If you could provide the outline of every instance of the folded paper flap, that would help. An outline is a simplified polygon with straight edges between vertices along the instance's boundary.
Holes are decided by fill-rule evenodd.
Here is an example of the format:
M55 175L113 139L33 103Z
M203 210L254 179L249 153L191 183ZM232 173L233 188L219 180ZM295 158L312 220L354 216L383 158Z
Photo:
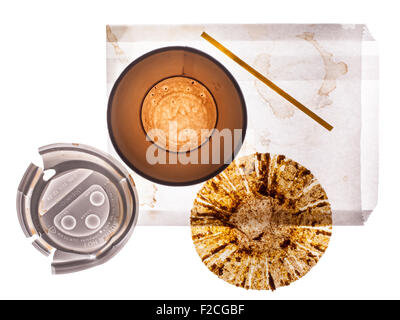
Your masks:
M361 184L361 192L362 210L366 210L371 212L375 209L378 199L378 182L379 144L379 112L378 108L379 102L379 93L378 95L379 81L378 43L372 38L366 26L364 29L364 41L362 43L362 65L361 69L362 73L361 90L361 120L362 124L361 129Z
M159 210L147 209L142 209L139 218L137 226L190 226L190 211ZM369 217L372 211L344 211L334 210L332 213L332 222L334 226L360 226L365 224Z
M204 31L215 36L222 41L263 41L267 40L280 41L289 39L300 30L311 30L318 33L318 39L323 40L335 41L350 40L360 41L363 36L367 40L372 38L364 24L239 24L216 24L212 25L204 24L198 24L196 25L111 25L107 26L107 42L138 42L143 41L147 42L156 41L199 41L198 36Z

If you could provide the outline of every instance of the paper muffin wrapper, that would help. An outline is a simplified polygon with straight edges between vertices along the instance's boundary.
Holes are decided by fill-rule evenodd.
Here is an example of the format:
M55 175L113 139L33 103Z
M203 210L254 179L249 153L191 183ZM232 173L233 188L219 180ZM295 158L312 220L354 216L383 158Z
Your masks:
M288 285L305 275L319 260L327 248L331 236L332 220L331 208L325 191L310 171L296 162L281 155L262 154L257 153L234 160L229 167L211 180L207 181L198 193L191 211L191 222L192 238L197 252L205 265L220 278L234 285L248 289L267 290L274 290L279 287Z

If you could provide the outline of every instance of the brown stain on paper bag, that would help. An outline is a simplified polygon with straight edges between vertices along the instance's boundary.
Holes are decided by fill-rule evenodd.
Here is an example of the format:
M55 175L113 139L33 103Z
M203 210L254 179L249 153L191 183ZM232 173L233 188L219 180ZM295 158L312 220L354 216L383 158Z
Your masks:
M326 51L319 43L314 37L314 33L304 32L303 34L296 36L307 41L313 45L317 49L320 54L324 64L325 70L325 74L324 79L320 88L317 94L322 97L328 97L331 92L336 89L336 80L341 76L348 72L348 65L341 61L336 63L333 58L333 54ZM327 105L332 103L329 99L329 104L327 101Z
M309 101L301 101L309 107L316 109L323 108L332 104L332 102L329 98L329 94L336 89L336 80L348 72L348 65L342 61L336 63L332 53L322 47L318 41L314 37L314 33L305 32L297 36L297 38L305 40L313 46L318 52L322 59L324 76L318 89L313 89L310 82L310 97ZM275 117L281 119L285 119L293 117L295 110L294 106L290 103L284 100L273 92L262 83L255 79L255 85L258 92L262 98L270 107ZM273 81L286 71L281 69L273 71L271 67L271 55L264 53L260 53L255 60L255 68ZM285 67L291 67L294 65L306 64L307 63L299 58L296 64L290 63ZM308 63L307 68L314 68L318 67Z
M273 113L276 117L280 119L284 119L292 117L294 113L294 106L273 92L263 83L256 79L256 88L258 92L262 98L270 107ZM271 56L267 54L259 54L256 58L255 64L255 68L264 75L274 80L274 76L271 72Z
M116 54L121 62L127 62L128 60L125 54L125 53L120 47L117 36L114 34L110 26L108 24L106 27L106 38L107 42L111 43L112 47L113 46L115 54Z

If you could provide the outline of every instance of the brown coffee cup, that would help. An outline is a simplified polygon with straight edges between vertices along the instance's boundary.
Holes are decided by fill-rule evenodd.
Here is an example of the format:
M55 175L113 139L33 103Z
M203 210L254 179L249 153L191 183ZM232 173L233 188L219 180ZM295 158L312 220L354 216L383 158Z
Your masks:
M215 59L201 51L188 47L165 47L147 53L134 61L123 71L115 83L110 95L108 105L108 130L113 145L118 154L129 167L142 176L154 182L166 185L178 186L196 184L209 179L226 168L239 151L245 136L247 124L247 115L245 101L239 85L227 69Z

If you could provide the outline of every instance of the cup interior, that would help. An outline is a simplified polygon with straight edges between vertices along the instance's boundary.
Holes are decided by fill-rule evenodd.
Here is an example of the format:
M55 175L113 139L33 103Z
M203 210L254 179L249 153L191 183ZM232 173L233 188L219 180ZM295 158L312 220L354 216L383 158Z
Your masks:
M108 127L111 140L115 149L119 155L128 166L143 177L157 183L174 186L195 184L207 180L222 171L233 159L238 152L244 139L247 125L247 116L244 98L239 86L236 81L226 68L212 57L199 50L188 47L166 47L149 52L133 61L121 74L114 85L109 98L108 111ZM148 137L142 123L141 113L144 100L151 89L162 80L174 77L182 77L193 79L209 91L214 100L217 116L214 130L210 137L198 147L182 153L170 150L161 147ZM153 158L149 162L149 154Z

